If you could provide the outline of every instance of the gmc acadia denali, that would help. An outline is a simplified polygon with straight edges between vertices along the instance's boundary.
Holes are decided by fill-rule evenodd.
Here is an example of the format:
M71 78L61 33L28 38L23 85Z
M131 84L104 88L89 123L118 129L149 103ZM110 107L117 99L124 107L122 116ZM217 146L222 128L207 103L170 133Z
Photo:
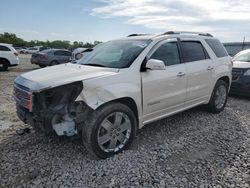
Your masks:
M204 33L176 32L170 31L159 35L132 34L124 38L103 43L96 48L87 56L75 64L69 63L46 68L26 73L16 78L14 86L14 95L16 102L18 116L24 122L33 126L36 130L48 133L54 132L59 136L65 135L69 136L78 135L82 136L83 143L92 155L98 158L106 158L120 152L129 146L135 136L137 130L149 123L166 117L199 105L205 105L210 112L217 113L221 112L225 107L231 82L232 61L222 44L210 34Z

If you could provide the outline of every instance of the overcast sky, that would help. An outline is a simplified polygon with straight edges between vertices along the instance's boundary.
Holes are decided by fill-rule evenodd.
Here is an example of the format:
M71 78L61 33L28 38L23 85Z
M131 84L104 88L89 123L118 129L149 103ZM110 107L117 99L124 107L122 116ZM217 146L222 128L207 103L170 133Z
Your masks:
M0 5L0 33L5 32L12 32L27 40L54 40L58 39L63 40L91 41L98 40L105 41L124 36L133 33L161 33L170 30L193 31L209 32L225 42L238 41L242 41L245 35L247 41L250 41L250 0L153 0L76 0L72 1L66 0L43 0L39 1L31 0L1 0Z

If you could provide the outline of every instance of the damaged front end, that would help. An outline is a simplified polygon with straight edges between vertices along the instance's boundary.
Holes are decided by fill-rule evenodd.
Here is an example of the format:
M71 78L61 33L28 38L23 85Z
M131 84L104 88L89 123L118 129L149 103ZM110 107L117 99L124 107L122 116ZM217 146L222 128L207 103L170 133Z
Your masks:
M72 83L40 91L41 92L33 92L30 89L16 83L15 82L14 89L14 97L16 101L17 113L18 117L24 122L28 124L33 126L37 130L42 131L48 134L54 131L60 136L66 135L67 136L72 136L76 134L81 131L83 123L93 110L89 107L82 101L75 101L83 89L83 84L80 80L76 82Z

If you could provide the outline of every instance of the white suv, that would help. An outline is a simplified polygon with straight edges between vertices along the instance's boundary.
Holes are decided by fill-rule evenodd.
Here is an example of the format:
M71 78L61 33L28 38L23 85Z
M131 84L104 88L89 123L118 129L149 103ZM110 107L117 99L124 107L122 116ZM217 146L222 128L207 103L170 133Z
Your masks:
M0 43L0 70L4 70L5 71L9 68L7 67L13 66L17 66L19 63L18 53L17 52L10 44Z
M68 136L81 135L84 144L94 157L105 158L120 152L128 146L135 136L137 130L149 123L166 117L199 105L206 105L207 109L215 114L221 112L225 107L230 86L232 65L231 60L222 44L210 34L194 33L167 32L160 35L142 35L134 34L124 38L104 43L93 50L91 54L76 64L70 63L33 71L17 77L15 81L14 91L17 107L17 113L20 119L31 125L36 129L47 133L55 132L60 136L64 135Z

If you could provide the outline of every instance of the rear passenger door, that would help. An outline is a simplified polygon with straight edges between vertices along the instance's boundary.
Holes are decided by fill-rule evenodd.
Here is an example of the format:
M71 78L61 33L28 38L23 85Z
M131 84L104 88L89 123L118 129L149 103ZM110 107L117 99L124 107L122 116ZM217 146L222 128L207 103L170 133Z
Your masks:
M181 49L183 62L186 64L187 72L187 89L186 106L190 106L206 101L209 96L209 94L210 88L212 84L212 80L213 62L209 56L201 41L197 40L183 39L181 39Z

